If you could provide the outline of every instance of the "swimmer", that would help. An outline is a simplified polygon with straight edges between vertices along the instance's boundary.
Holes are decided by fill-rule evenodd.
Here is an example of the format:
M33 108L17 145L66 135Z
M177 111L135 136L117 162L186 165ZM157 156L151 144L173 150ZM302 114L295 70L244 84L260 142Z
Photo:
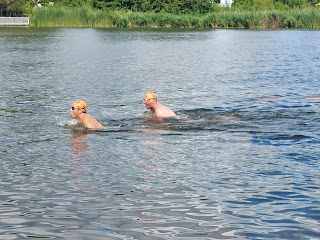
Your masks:
M257 98L264 101L275 101L282 100L285 98Z
M176 115L171 109L157 102L157 97L155 93L153 92L149 92L144 95L143 103L144 103L146 108L150 110L156 117L163 118L175 117Z
M303 99L314 100L319 100L320 98L320 97L307 97Z
M92 129L99 129L104 127L98 122L98 121L88 114L87 115L86 110L87 106L85 102L81 100L77 101L75 101L72 105L71 109L70 110L70 116L74 119L78 120L85 128Z
M268 101L272 101L285 100L285 98L258 98L259 100ZM313 100L319 100L320 98L320 97L306 97L302 99Z

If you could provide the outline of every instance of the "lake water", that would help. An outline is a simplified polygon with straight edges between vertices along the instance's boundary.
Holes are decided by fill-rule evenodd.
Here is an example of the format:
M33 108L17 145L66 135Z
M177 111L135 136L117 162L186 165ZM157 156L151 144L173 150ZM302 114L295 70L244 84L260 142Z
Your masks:
M234 30L126 30L44 28L0 28L0 206L0 239L29 239L38 238L78 240L95 239L320 239L320 108L320 31L287 30L267 31ZM89 113L108 128L95 132L86 132L76 127L68 114L72 102L79 99L86 101ZM155 90L159 102L168 106L183 118L160 121L138 117L147 113L142 101L144 93Z

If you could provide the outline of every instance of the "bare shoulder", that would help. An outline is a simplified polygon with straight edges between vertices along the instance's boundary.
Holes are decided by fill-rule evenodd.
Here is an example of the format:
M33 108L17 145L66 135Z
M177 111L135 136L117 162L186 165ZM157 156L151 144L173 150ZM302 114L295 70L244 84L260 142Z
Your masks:
M83 123L83 124L86 128L93 129L99 129L104 127L95 119L92 116L88 115L84 118Z
M155 112L156 116L159 117L173 117L177 115L168 107L161 104L158 104L156 109Z

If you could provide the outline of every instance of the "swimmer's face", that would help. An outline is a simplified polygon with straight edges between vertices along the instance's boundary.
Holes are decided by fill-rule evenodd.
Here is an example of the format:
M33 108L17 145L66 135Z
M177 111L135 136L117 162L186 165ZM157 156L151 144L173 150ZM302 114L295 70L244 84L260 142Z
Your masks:
M145 98L144 97L143 102L144 104L147 109L150 109L152 107L153 103L151 99Z
M80 112L78 108L74 108L73 105L70 109L70 116L75 119L78 119L79 117Z

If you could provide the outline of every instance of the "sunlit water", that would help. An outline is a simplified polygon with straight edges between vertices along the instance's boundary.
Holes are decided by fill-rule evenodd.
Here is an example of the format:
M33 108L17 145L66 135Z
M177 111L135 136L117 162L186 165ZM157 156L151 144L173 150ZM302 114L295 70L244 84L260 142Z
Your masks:
M235 30L185 31L142 31L87 29L0 28L0 164L0 239L27 239L38 238L63 239L320 239L320 173L319 169L320 143L320 92L320 31L257 31ZM106 126L105 130L94 132L79 130L69 116L69 109L73 101L82 99L88 103L88 112ZM171 107L182 118L159 121L138 117L147 114L141 99L146 91L157 91L159 102ZM271 101L262 98L279 98Z

